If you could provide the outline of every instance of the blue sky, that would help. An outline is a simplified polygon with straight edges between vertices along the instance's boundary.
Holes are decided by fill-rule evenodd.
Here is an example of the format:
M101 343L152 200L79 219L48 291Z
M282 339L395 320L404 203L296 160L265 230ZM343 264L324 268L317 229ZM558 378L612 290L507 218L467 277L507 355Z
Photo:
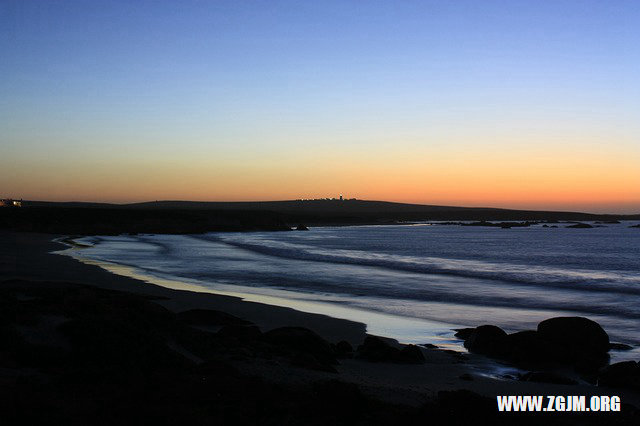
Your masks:
M484 185L519 176L492 163L530 155L532 169L540 168L546 186L550 176L562 181L568 170L591 168L612 186L640 178L631 161L640 160L640 2L631 1L486 1L290 2L198 1L186 2L4 1L0 5L0 119L4 169L7 192L41 198L128 200L189 196L201 199L294 198L326 194L330 191L350 192L362 198L386 198L403 193L401 201L470 204L529 205L511 188L484 198L467 171L472 161ZM607 195L602 188L589 192L595 181L586 177L546 199L536 196L528 204L545 207L640 209L640 194L633 187ZM449 197L420 182L435 179L421 170L447 171L460 186L448 188ZM376 172L398 175L393 182L399 189L380 192ZM322 168L330 158L353 158L352 168ZM557 151L569 163L545 162L541 152ZM191 192L172 187L180 170ZM536 175L526 174L520 183L531 188ZM81 186L71 168L79 170L88 187ZM404 157L397 152L412 152L424 162ZM581 196L562 204L572 191ZM39 170L34 176L24 175L24 169ZM578 165L567 157L578 152ZM465 161L451 160L462 152ZM494 181L486 175L497 169ZM156 187L143 176L153 176Z

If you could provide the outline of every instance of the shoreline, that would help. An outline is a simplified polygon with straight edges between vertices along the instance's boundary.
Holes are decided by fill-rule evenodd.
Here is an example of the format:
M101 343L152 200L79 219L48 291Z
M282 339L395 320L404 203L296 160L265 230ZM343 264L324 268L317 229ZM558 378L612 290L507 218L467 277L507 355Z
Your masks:
M394 340L404 344L436 344L441 348L466 353L461 340L455 337L455 329L466 327L463 325L425 319L405 317L380 311L374 311L330 301L306 300L284 290L272 294L252 293L251 289L233 285L231 289L213 289L194 281L192 282L186 279L166 278L141 271L132 266L124 265L82 257L80 250L88 246L73 240L74 237L66 237L59 240L69 245L68 249L54 253L71 257L84 264L97 266L113 274L134 279L165 288L203 294L203 293L236 298L242 301L277 307L289 308L301 313L324 316L365 325L366 333ZM159 302L175 311L171 301ZM347 340L354 344L359 344L362 340L356 341ZM398 335L404 335L404 339ZM261 321L251 321L257 323Z
M234 315L248 320L266 329L295 325L310 328L320 335L332 341L346 340L361 343L365 335L365 324L339 319L324 315L307 313L289 308L242 300L237 297L169 288L110 272L96 265L89 265L67 255L52 253L67 246L53 239L68 237L58 235L19 233L8 233L2 236L6 240L12 240L20 254L16 262L13 276L7 274L3 279L14 279L64 281L86 283L101 288L129 292L152 297L158 303L175 312L193 309L206 309L223 310Z
M109 251L109 237L104 241L99 237L95 240L87 238L88 244L98 243L98 251L88 250L86 256L82 249L65 252L95 264L97 259L104 259L105 264L101 266L126 276L131 276L168 287L234 296L260 303L289 307L308 312L365 323L370 333L395 339L403 343L423 344L427 343L448 344L451 349L461 348L463 342L453 337L455 329L476 326L480 324L495 324L510 332L529 329L544 319L557 316L586 316L598 321L606 328L614 342L625 343L637 347L636 339L619 332L632 320L623 319L613 324L602 310L567 309L548 307L530 307L522 313L518 311L519 305L513 307L503 304L489 305L474 301L463 294L458 298L426 300L421 306L414 307L409 313L383 306L384 299L377 300L375 295L362 294L362 298L350 298L337 291L331 293L334 283L340 283L340 276L333 277L328 283L327 292L317 286L308 290L302 282L300 286L264 284L257 280L223 280L219 283L213 276L201 275L163 273L163 266L147 262L128 261L126 257L109 257L108 253L99 256L101 244L105 242ZM437 280L457 280L456 285L479 285L485 282L490 285L502 285L509 282L509 277L490 277L480 275L452 274L454 276L426 271L437 286ZM308 268L315 268L315 263L291 265L291 270L303 274ZM547 285L539 282L524 282L525 290L533 291ZM267 233L277 239L306 238L306 234L284 235ZM147 236L122 236L122 243L129 240L146 243ZM615 352L617 362L637 358L622 358L630 353ZM161 246L173 241L170 236L158 242ZM110 258L129 266L108 263ZM149 236L149 247L154 246L155 237ZM181 283L191 283L198 288L190 288ZM557 284L549 284L555 289L564 288ZM406 303L412 303L413 299L406 297ZM529 231L517 229L516 234ZM207 248L198 246L199 253ZM208 241L205 236L195 238ZM397 303L404 302L399 295ZM112 246L116 253L119 246ZM376 266L366 262L364 266ZM451 304L451 311L445 310ZM389 280L397 278L390 275ZM314 261L318 259L300 259Z
M341 359L335 373L305 369L275 360L243 356L226 360L244 377L255 377L285 389L313 386L320 382L337 380L355 386L366 396L386 404L400 404L407 407L418 407L438 401L440 392L464 389L487 399L495 410L495 395L619 395L624 403L640 408L640 393L627 389L610 389L582 383L573 385L530 382L486 373L496 365L513 370L509 365L472 353L460 354L449 351L422 347L420 351L426 360L420 364L397 364L385 362L371 362L355 359ZM79 283L103 289L138 295L175 313L191 309L211 309L228 313L256 324L263 332L280 327L302 327L310 329L332 344L345 339L355 347L367 336L364 324L323 315L305 313L291 309L241 300L235 297L170 289L106 271L97 266L84 264L68 256L50 253L63 245L50 240L56 236L44 234L12 233L1 232L0 235L5 242L0 249L1 278L4 283L13 278L34 282Z

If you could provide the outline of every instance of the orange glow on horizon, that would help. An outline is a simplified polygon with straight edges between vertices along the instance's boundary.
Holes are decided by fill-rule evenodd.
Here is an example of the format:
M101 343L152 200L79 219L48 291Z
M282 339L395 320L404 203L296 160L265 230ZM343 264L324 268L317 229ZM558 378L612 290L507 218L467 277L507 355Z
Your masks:
M320 147L304 151L300 150L250 153L238 151L219 154L170 152L153 155L126 155L89 160L49 156L22 158L4 168L3 196L36 200L113 202L120 203L161 200L244 201L336 197L341 193L350 198L439 205L474 206L546 210L570 210L619 213L640 213L640 160L638 153L591 145L542 146L533 144L507 149L503 145L492 150L490 146L441 148L437 151L416 145L407 148L406 143L401 150L385 145L365 150L358 147L344 148L338 158L332 150Z

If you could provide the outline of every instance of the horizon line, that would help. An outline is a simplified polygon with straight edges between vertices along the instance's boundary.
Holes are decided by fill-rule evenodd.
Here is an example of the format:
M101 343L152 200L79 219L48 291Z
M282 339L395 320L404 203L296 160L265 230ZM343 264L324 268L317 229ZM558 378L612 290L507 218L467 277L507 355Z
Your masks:
M639 216L640 212L630 213L598 213L583 211L530 209L526 208L522 209L514 208L468 205L450 205L428 204L381 200L375 200L352 198L339 199L337 198L326 198L304 199L300 198L298 199L262 200L244 200L240 201L218 200L194 200L174 199L154 200L127 202L89 201L75 201L71 200L65 201L33 200L20 199L20 201L28 203L75 204L100 204L120 206L126 206L139 204L162 203L217 203L221 204L226 203L246 204L253 203L268 203L301 202L326 201L346 202L353 201L398 204L425 207L435 207L473 209L485 209L511 211L562 213L571 213L607 216ZM16 198L8 198L1 198L19 200Z

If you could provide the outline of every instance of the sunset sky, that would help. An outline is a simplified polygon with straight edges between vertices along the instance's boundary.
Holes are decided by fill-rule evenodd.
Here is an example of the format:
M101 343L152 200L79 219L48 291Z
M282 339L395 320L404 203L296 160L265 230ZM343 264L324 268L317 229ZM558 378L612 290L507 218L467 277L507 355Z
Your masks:
M338 196L431 204L640 213L640 1L633 1L190 1L0 1L0 198L125 202L167 199L214 200L273 200Z

